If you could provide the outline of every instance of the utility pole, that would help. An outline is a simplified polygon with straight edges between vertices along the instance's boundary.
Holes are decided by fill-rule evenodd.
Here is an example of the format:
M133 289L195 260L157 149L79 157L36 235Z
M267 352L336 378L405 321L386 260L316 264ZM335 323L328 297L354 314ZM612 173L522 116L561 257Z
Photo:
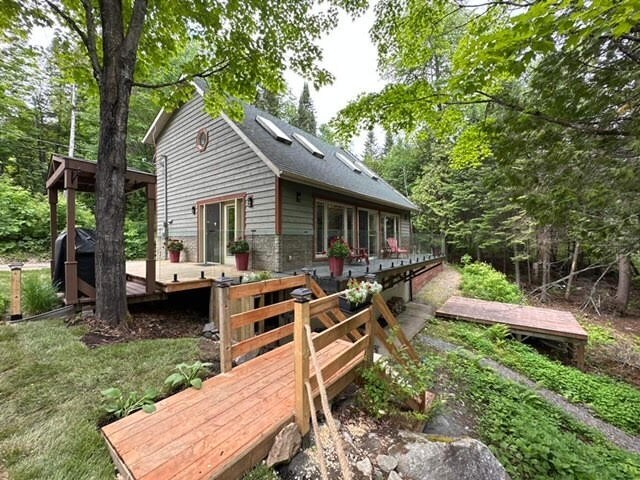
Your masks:
M77 96L77 88L75 84L72 84L71 89L71 115L70 132L68 154L69 157L73 157L75 152L75 140L76 118Z

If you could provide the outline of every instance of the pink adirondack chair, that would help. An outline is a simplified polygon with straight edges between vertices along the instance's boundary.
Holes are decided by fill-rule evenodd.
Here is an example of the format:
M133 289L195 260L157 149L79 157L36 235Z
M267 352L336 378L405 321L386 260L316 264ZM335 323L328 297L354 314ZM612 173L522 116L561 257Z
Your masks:
M397 259L402 254L408 257L409 250L401 248L398 245L397 239L392 237L391 237L386 239L387 243L390 250L390 255L394 255L395 254Z

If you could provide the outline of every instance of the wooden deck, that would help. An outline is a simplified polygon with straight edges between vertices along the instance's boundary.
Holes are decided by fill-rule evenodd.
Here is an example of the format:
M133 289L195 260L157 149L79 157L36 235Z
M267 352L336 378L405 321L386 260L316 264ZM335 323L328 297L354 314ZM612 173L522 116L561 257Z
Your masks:
M104 427L102 431L115 462L132 479L179 479L240 478L243 472L254 465L267 454L273 439L283 426L294 420L294 365L293 344L289 343L234 368L230 373L222 374L205 381L201 391L190 388L157 403L157 411L150 415L140 411ZM330 396L335 395L354 378L355 372L351 367L362 360L362 353L325 382ZM324 366L353 344L339 340L318 352L320 363Z
M453 296L442 306L436 312L436 316L445 318L461 320L489 325L502 324L508 325L513 334L542 338L571 344L576 348L577 362L580 368L584 361L584 346L588 339L587 333L581 326L570 312L544 308L518 305Z

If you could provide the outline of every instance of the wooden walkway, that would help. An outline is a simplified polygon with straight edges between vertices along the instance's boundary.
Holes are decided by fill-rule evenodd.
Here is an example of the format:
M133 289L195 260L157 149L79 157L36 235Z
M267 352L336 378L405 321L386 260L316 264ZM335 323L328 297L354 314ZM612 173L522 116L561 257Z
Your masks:
M436 311L436 315L440 317L467 321L491 325L496 324L504 324L508 326L513 334L540 338L567 343L576 348L576 359L578 366L582 368L584 361L584 346L589 338L586 332L571 313L552 309L518 305L453 296L441 307Z
M294 365L293 342L236 367L229 373L216 376L204 382L201 391L190 388L157 403L157 411L151 415L141 411L104 427L102 431L112 455L121 472L126 471L130 479L183 479L238 478L267 454L275 435L288 423L294 421ZM363 352L325 381L329 395L333 396L355 379L355 371L351 367L362 360ZM352 343L338 340L317 353L323 367L350 347Z

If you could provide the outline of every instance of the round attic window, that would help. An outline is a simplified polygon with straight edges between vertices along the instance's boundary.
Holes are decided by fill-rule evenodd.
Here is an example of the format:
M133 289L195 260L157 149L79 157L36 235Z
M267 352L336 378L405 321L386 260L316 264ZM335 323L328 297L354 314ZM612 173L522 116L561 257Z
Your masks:
M207 130L203 128L197 132L196 139L196 146L197 150L201 152L205 151L208 145L209 139L209 135Z

